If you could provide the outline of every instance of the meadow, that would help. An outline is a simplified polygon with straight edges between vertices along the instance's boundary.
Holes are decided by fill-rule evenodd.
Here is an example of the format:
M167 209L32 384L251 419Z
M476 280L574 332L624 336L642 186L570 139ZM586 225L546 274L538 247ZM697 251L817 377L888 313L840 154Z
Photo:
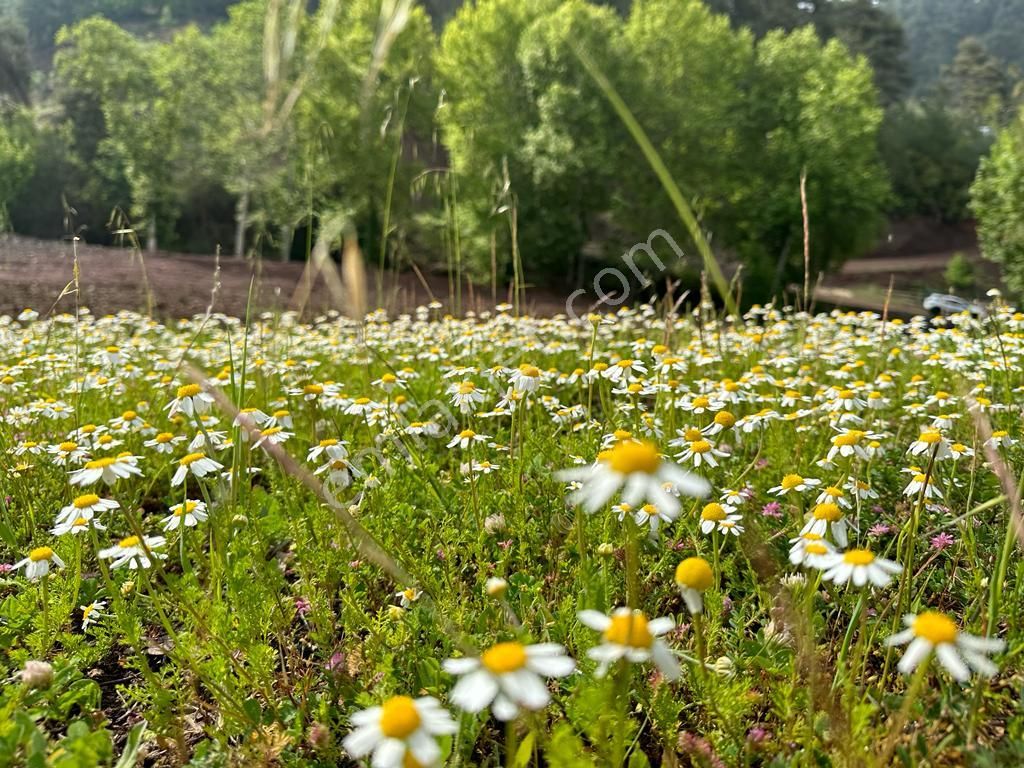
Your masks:
M1021 609L1020 408L1024 315L998 303L989 317L901 321L876 315L755 307L741 316L722 316L706 301L683 315L648 306L580 318L517 316L511 306L456 319L435 304L398 317L376 312L359 321L330 313L305 321L294 314L205 315L165 323L134 312L44 316L29 310L0 322L0 563L0 766L138 765L621 766L1014 765L1024 758Z

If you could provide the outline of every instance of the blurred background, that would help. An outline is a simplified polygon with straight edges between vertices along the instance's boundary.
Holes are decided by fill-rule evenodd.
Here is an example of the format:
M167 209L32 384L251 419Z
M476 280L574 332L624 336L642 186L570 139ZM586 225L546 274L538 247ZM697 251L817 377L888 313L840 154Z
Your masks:
M593 278L659 229L679 243L684 259L661 239L636 255L629 298L699 290L702 266L694 236L613 100L619 95L675 184L726 277L742 288L742 303L796 295L806 279L824 304L912 313L934 292L981 300L996 285L1011 295L1024 290L1024 0L622 0L602 3L577 0L0 0L0 213L7 236L0 246L0 310L50 303L67 280L68 242L79 237L94 304L106 310L131 301L141 265L121 251L152 254L142 278L154 287L164 311L188 312L209 298L195 287L221 252L224 284L243 295L255 263L283 304L319 279L304 267L319 246L324 263L338 261L347 241L369 291L368 305L402 306L437 297L459 312L505 300L520 286L536 311L558 311L568 293L581 287L593 294Z

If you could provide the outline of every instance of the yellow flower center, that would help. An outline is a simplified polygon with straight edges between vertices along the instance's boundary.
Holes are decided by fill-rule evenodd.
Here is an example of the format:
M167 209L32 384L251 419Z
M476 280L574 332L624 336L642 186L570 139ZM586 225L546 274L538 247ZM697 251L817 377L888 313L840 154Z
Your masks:
M180 466L188 466L197 461L206 458L206 453L198 452L188 454L180 460Z
M476 384L470 381L465 381L459 384L458 390L460 394L468 394L472 393L476 391Z
M736 422L736 417L728 411L723 410L717 413L714 418L714 422L720 426L727 428L731 428Z
M684 437L689 442L698 441L702 439L702 433L697 427L691 427L685 430Z
M802 476L795 474L788 474L781 480L781 487L786 490L791 490L801 485L804 481Z
M197 395L201 392L201 387L197 384L193 383L185 385L179 387L176 392L177 398L193 397Z
M837 505L833 503L823 503L815 506L813 513L814 518L820 520L825 520L829 522L836 522L842 517L842 513Z
M318 395L324 393L324 388L322 385L314 383L315 384L308 384L303 387L303 393L309 395Z
M135 535L124 538L118 542L118 546L123 549L126 549L138 546L140 542L139 537Z
M837 436L833 438L833 444L837 446L852 446L857 444L860 439L860 432L849 432Z
M704 506L701 513L702 520L716 521L720 521L725 519L727 515L723 507L718 503L712 502Z
M625 359L626 360L621 360L616 363L618 367L623 369L631 367L633 364L633 360Z
M709 399L705 396L699 396L693 400L692 403L693 408L707 408L710 403Z
M520 366L519 371L521 375L531 378L536 378L541 375L541 371L536 366L525 364Z
M915 618L912 627L914 634L936 645L944 643L953 643L958 635L958 630L954 621L944 614L933 611L926 611Z
M817 555L824 555L828 553L828 549L821 543L813 543L805 545L804 550L806 554Z
M862 549L854 549L844 553L843 558L845 563L855 566L864 566L868 565L874 561L875 557L870 551Z
M633 611L629 613L616 614L611 619L611 623L604 633L604 638L607 642L623 646L638 648L650 648L653 643L653 637L650 633L645 615L640 611Z
M157 435L156 434L155 441L160 444L164 444L169 442L173 439L174 435L168 432L164 432Z
M113 457L106 457L90 461L85 464L85 469L102 469L110 466L116 463L117 459Z
M78 517L73 521L72 526L74 527L87 526L89 521L83 517Z
M707 561L699 557L691 557L680 562L677 567L675 575L676 584L702 592L708 589L713 584L713 572Z
M662 461L657 449L652 443L645 441L624 440L619 442L609 453L607 460L611 469L619 474L628 474L637 473L654 474L660 466Z
M92 494L87 494L75 498L73 502L73 506L78 509L85 509L99 503L100 499L98 495Z
M65 452L70 452L76 450L78 446L75 442L68 441L60 443L58 447L60 451Z
M526 664L527 658L524 646L520 643L512 641L499 643L484 651L481 657L481 662L486 669L495 674L502 674L516 671Z
M934 444L939 442L941 438L941 434L936 430L928 430L928 431L921 433L918 440L923 443L930 444Z
M703 453L711 451L711 444L705 440L697 440L690 443L690 448L693 453Z
M395 696L385 701L382 706L379 724L382 733L388 738L405 739L415 732L420 727L421 719L412 698L405 696Z
M458 434L461 439L473 439L476 435L475 431L470 429L465 429Z
M50 560L54 554L52 548L44 546L32 549L29 554L29 559L33 562L37 562L45 560Z
M123 421L131 421L137 418L137 412L132 410L128 410L123 413L121 417Z

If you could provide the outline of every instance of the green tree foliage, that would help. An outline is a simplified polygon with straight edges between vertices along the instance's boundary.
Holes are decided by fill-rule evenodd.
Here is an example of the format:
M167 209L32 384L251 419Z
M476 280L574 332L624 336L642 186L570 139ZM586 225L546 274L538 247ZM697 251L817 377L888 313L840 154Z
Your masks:
M982 159L977 178L971 189L971 208L976 217L983 255L1001 265L1007 286L1019 296L1024 294L1024 218L1021 214L1024 209L1024 112L1020 112L1014 121L1000 132L988 156Z
M352 0L344 5L338 22L332 26L318 63L316 79L299 111L300 133L308 147L306 156L311 162L308 187L318 211L333 211L352 221L361 233L367 251L379 254L383 240L394 239L396 222L405 223L411 214L411 184L420 167L415 155L431 134L438 97L432 86L432 55L436 43L429 18L420 7L413 7L407 16L390 13L390 5L379 0ZM388 36L390 47L385 58L377 46L378 30L387 26L391 31Z
M990 139L973 125L946 110L942 104L930 101L893 106L887 112L880 134L880 149L892 183L894 200L890 210L895 215L921 215L947 222L961 221L968 213L969 189L977 170L979 160L991 144Z
M30 100L31 65L28 53L27 35L23 26L13 18L0 16L0 98L22 105L28 104Z
M974 287L975 281L974 268L964 253L957 251L948 262L944 275L947 284L953 291L967 291Z
M1013 77L1008 73L1005 65L989 53L979 38L969 37L960 41L955 58L943 74L941 80L942 91L952 111L977 126L1000 125L1008 115L1014 84Z
M1024 70L1024 47L1019 43L1024 37L1024 0L884 0L883 4L903 21L910 52L911 71L918 90L924 90L934 84L956 56L961 41L969 37L977 38L990 53L1008 64Z
M882 116L869 67L863 59L855 60L837 40L821 45L812 29L804 28L788 34L774 31L758 42L756 49L757 76L748 102L746 162L750 171L731 195L725 235L730 245L737 249L752 272L755 284L779 286L802 272L800 177L806 171L813 272L828 269L844 258L871 245L881 225L881 212L888 193L886 174L878 156L877 135Z
M749 33L732 31L725 17L711 14L702 3L691 0L642 0L636 4L625 29L627 48L634 58L637 76L625 94L683 190L697 205L698 213L713 221L729 203L736 180L749 174L746 136L742 123L749 83L754 78L752 41ZM657 227L676 233L677 217L659 184L635 150L620 175L623 192L618 196L618 219L633 243L644 238Z
M30 113L20 108L8 112L0 121L0 228L6 229L10 224L8 212L9 206L17 197L31 177L34 167L36 151L35 130Z

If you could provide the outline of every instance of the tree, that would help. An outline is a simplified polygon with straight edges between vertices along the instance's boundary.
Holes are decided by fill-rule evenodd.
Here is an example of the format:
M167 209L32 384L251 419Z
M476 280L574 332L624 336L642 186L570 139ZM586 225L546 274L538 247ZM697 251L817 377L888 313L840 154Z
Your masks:
M730 207L723 217L723 238L742 255L754 285L779 287L802 273L800 178L806 172L811 244L811 272L832 268L837 262L870 246L879 231L888 192L885 172L878 155L877 137L882 115L869 66L863 59L855 60L838 40L821 45L813 29L803 28L788 34L773 31L756 44L756 71L744 118L744 155L750 171L730 193Z
M34 168L36 148L34 137L35 130L30 113L23 109L17 109L11 111L0 119L0 227L5 229L10 226L9 207L30 179Z
M729 190L751 171L744 143L750 139L743 134L742 116L748 86L754 76L752 38L748 31L734 31L725 17L710 13L702 3L691 0L640 0L636 4L625 29L626 47L635 62L635 72L624 96L659 150L673 176L708 224L716 223L719 215L729 204ZM683 239L677 215L658 181L635 147L621 170L616 218L633 243L641 241L656 229L664 229Z
M31 64L29 59L27 33L20 23L8 17L0 17L0 98L22 105L28 105L30 97Z
M95 17L61 31L56 38L60 48L55 59L55 72L62 86L95 101L102 116L104 134L97 143L92 163L101 174L115 178L122 174L130 189L131 213L144 223L148 250L156 250L158 225L174 222L186 187L181 180L193 177L195 157L186 151L182 138L193 117L185 97L191 77L173 66L174 56L165 56L162 47L140 42L111 21ZM203 61L195 59L194 68L200 68ZM108 66L114 60L119 66Z
M1019 296L1024 294L1024 216L1020 215L1024 207L1024 110L1012 122L1000 132L988 156L982 159L976 180L971 189L971 209L977 219L979 237L984 256L1001 265L1005 281L1008 287Z
M954 60L943 73L941 83L951 109L962 117L970 121L976 126L1000 125L1005 119L1013 89L1013 80L1006 70L1006 66L990 54L978 38L968 37L960 42Z
M898 18L871 0L845 0L840 2L836 1L820 5L814 16L816 27L824 39L837 38L853 53L866 56L874 72L874 79L884 106L899 102L909 90L912 83L907 57L906 41L903 27Z
M892 106L887 112L880 132L879 145L893 188L893 202L889 213L905 216L920 215L947 222L958 222L968 216L969 189L977 171L980 159L989 149L992 140L973 125L946 110L942 104L932 100Z

